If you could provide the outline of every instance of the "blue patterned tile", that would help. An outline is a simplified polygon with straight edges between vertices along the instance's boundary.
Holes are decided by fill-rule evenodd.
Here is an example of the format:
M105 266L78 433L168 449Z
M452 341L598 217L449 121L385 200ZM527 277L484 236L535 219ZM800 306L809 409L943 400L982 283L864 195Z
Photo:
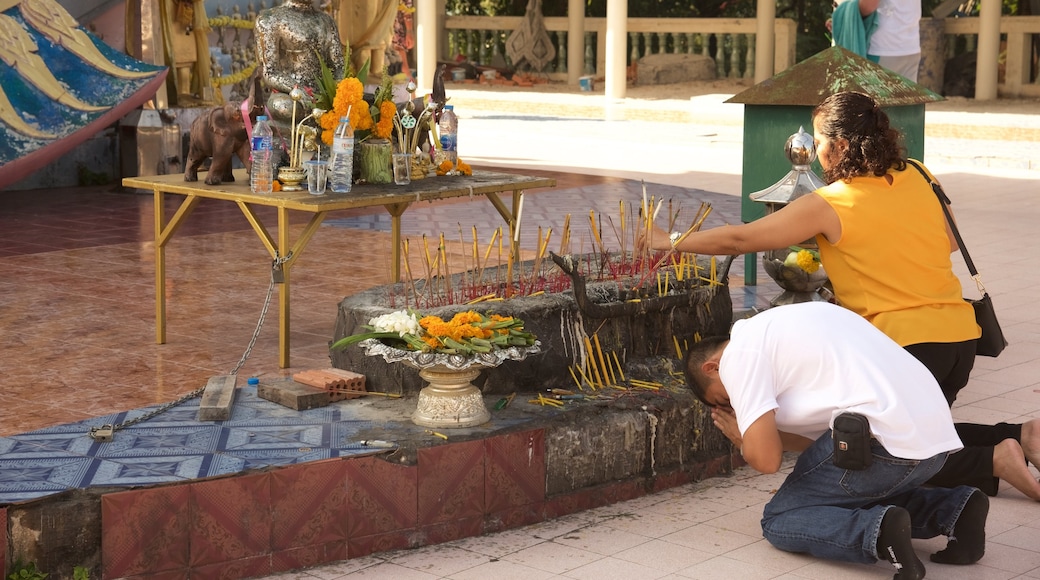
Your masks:
M245 450L278 449L293 447L302 447L311 448L328 446L328 425L324 424L311 425L295 423L271 425L253 425L246 427L226 428L226 436L220 449L233 454Z
M92 460L81 456L49 454L43 457L22 457L10 459L6 458L0 459L0 493L24 492L25 491L53 493L77 487L91 466Z
M30 438L23 435L17 435L13 436L0 438L0 456L8 460L14 456L36 456L41 454L45 454L55 451L46 448L34 438Z
M332 448L337 449L349 448L356 446L358 441L366 439L376 439L382 437L374 437L371 435L376 427L375 423L370 421L353 420L349 421L341 421L331 424L331 431L330 444ZM401 433L395 426L394 433ZM417 434L423 431L417 430Z
M271 403L275 408L266 408L259 404L235 404L230 419L224 423L225 426L232 425L274 424L287 422L306 423L324 423L334 419L333 412L326 407L302 412ZM318 411L313 413L309 411Z
M4 505L33 500L43 497L49 496L64 490L48 491L41 490L39 491L0 491L0 506Z
M107 424L120 424L126 421L128 412L120 412L71 423L51 426L43 429L23 433L24 436L33 436L39 434L52 434L56 433L77 434L81 434L85 435L89 433L91 428Z
M195 399L169 409L149 419L144 420L137 426L162 426L198 424L197 418L199 407L199 401ZM159 406L150 407L131 412L127 414L126 420L133 420L146 414L155 411Z
M192 426L176 427L158 427L136 426L118 432L111 442L97 443L93 452L95 456L109 459L127 457L154 456L169 456L213 453L218 447L218 442L223 430L215 425L196 423Z
M79 455L90 455L90 451L95 442L85 432L74 432L36 433L9 436L9 439L14 441L18 444L10 449L5 449L4 442L0 441L0 453L6 457L8 453L15 454L23 453L29 448L33 448Z
M213 456L209 454L190 455L148 456L111 458L107 460L99 460L99 467L92 473L90 485L109 485L100 481L117 482L128 482L137 479L143 483L168 482L193 479L205 476Z
M94 464L91 469L80 483L79 487L100 486L135 486L182 481L186 478L170 472L169 464L163 462L162 466L167 472L158 471L151 469L151 462L145 463L139 463L104 460L95 460ZM183 460L179 465L182 472L191 468Z
M327 448L274 448L270 449L239 450L234 452L214 454L205 476L212 476L236 473L253 469L261 469L273 466L296 464L327 459L333 456L332 451Z

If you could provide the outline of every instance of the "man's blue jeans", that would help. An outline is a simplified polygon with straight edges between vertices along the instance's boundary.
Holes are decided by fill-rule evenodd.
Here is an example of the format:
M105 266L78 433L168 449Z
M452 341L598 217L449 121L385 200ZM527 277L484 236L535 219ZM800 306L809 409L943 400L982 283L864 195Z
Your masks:
M851 472L833 465L833 444L828 431L801 454L793 470L764 510L762 525L764 537L780 550L808 553L821 558L868 564L878 561L876 546L882 519L891 506L902 506L910 512L913 538L930 538L940 535L952 535L956 521L975 488L964 486L953 488L921 488L923 484L941 468L948 454L943 453L922 461L894 458L876 440L872 442L873 464L865 470Z

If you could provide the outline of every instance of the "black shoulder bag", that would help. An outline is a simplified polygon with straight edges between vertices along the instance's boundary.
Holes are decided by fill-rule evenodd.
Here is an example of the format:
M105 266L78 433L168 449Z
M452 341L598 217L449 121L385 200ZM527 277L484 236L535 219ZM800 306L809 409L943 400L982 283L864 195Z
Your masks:
M911 159L908 163L917 169L931 186L938 198L941 206L967 266L969 273L976 284L982 297L976 300L964 299L974 307L977 324L982 328L982 336L977 340L976 354L991 357L997 357L1008 344L999 325L991 298L986 291L979 274L966 248L947 206L951 202L939 184L932 180L920 165Z

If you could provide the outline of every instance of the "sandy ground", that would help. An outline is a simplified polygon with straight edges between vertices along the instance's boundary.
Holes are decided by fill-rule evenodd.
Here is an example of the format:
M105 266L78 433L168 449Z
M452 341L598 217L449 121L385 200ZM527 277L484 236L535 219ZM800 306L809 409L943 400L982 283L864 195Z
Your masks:
M628 85L625 98L646 101L687 101L692 97L715 94L735 95L754 85L750 80L727 80L698 81L660 85L644 86ZM1003 98L981 101L960 97L950 97L943 101L926 104L926 111L956 111L980 113L1018 114L1040 115L1040 98ZM507 93L512 96L527 93L569 94L591 96L604 96L603 79L598 79L593 92L583 92L578 87L561 82L544 83L529 87L460 83L445 83L449 96L452 90L477 91L492 93Z

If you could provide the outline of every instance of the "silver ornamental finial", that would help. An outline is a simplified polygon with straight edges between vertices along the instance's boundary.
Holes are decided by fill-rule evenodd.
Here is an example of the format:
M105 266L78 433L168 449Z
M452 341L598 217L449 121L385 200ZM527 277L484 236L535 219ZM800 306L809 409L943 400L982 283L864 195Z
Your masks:
M816 152L814 138L805 132L803 127L800 126L798 132L790 136L786 142L785 147L785 155L792 164L796 166L809 166L816 158Z

